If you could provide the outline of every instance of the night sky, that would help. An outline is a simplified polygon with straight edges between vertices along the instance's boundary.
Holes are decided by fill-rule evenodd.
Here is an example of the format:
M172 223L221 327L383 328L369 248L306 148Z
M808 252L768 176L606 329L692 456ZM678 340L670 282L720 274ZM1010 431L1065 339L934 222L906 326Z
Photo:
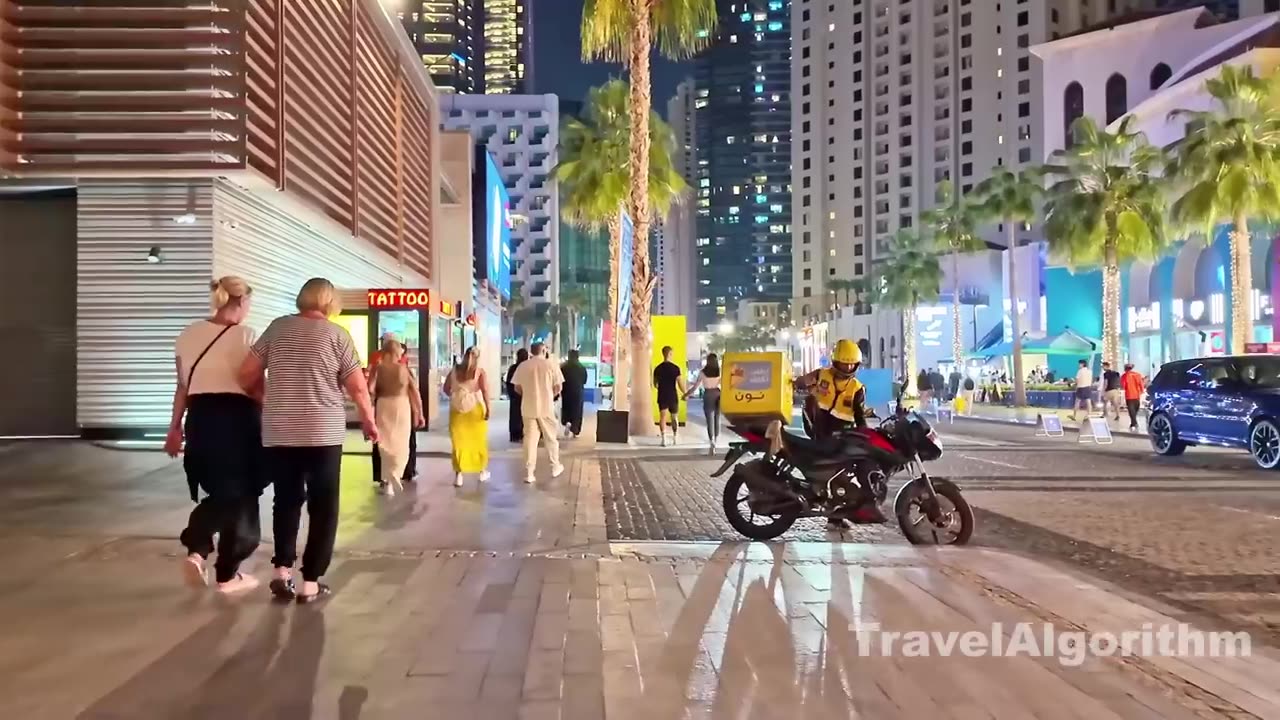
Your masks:
M531 0L534 31L534 94L553 93L566 100L583 100L589 88L603 83L611 77L623 77L622 66L599 63L584 65L581 60L580 28L583 0ZM677 64L655 56L652 66L653 107L665 116L667 101L673 96L679 82L692 74L691 63Z

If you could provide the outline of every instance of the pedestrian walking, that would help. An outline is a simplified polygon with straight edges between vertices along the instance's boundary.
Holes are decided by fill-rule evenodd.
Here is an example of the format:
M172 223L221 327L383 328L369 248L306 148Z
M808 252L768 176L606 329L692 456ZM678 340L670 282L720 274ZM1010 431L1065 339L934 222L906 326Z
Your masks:
M551 466L552 477L558 477L564 470L559 458L559 443L555 413L555 398L562 391L564 380L559 367L545 355L543 343L536 343L531 347L528 359L520 363L513 374L512 383L521 398L521 411L524 422L523 450L527 473L525 481L533 484L536 480L535 473L540 439L546 445Z
M962 396L964 399L965 414L972 414L972 409L975 399L975 383L972 377L967 376L963 379L962 392Z
M380 440L372 404L353 341L347 330L329 319L340 311L336 289L326 278L312 278L305 283L295 299L298 313L278 318L271 323L246 358L240 374L241 386L254 387L265 380L265 400L263 408L263 439L269 476L276 485L273 507L274 575L269 587L275 597L305 603L329 596L330 588L319 581L331 563L339 515L339 486L343 443L346 436L345 390L357 407L365 437L376 443ZM297 538L304 501L307 506L309 526L301 567L302 588L296 589L291 568L297 560Z
M509 412L509 435L511 443L519 443L523 442L524 428L522 406L522 399L519 391L513 381L517 369L530 358L528 350L522 348L517 351L516 360L509 368L505 380L505 389L510 403Z
M409 349L408 344L398 339L394 333L388 332L381 336L379 350L371 353L366 374L368 381L372 379L373 371L381 362L388 342L397 342L401 349L399 363L408 368L410 364ZM408 431L408 460L401 478L402 482L413 482L417 473L417 428L411 425ZM379 446L375 443L371 451L372 479L381 491L384 485L382 474L382 454L379 450ZM419 392L419 404L421 407L421 393Z
M1137 420L1143 394L1145 390L1145 381L1142 375L1134 370L1133 364L1126 364L1120 381L1130 422L1129 431L1138 431L1138 424Z
M1086 360L1080 360L1074 386L1074 396L1072 412L1072 421L1078 421L1077 410L1083 407L1088 418L1092 411L1093 376Z
M677 444L677 435L679 419L679 400L684 391L684 373L679 366L671 362L672 348L665 345L661 351L663 361L653 369L653 382L656 389L657 402L659 413L659 424L661 444L664 448L667 444L666 437L666 423L670 421L673 445Z
M249 310L252 288L240 277L226 276L210 283L212 317L189 324L178 336L175 343L176 386L165 450L171 458L181 454L192 501L197 502L179 539L188 552L181 567L189 585L200 587L207 586L206 561L215 550L214 535L217 539L214 576L218 592L230 594L258 587L259 580L240 571L240 566L257 549L260 539L260 517L258 503L263 487L260 408L257 400L261 387L247 391L239 384L239 370L255 339L254 331L243 324Z
M384 339L378 364L371 367L368 382L369 393L373 400L379 440L374 451L381 457L379 485L383 493L390 497L403 488L401 480L407 466L411 462L410 439L414 431L426 425L421 398L416 381L408 367L401 361L404 355L404 346L393 336Z
M1115 421L1119 421L1124 398L1121 386L1121 374L1112 368L1111 362L1104 362L1102 366L1103 370L1101 382L1102 388L1102 412L1104 419L1107 413L1109 407Z
M720 427L721 373L718 357L715 353L709 353L704 364L692 386L684 393L686 401L700 386L703 390L702 406L711 452L715 451Z
M922 411L927 411L930 407L933 395L933 389L931 385L931 373L927 370L923 369L918 373L917 380L917 389L919 396Z
M565 426L567 434L575 438L579 437L582 431L585 391L587 380L587 371L580 361L580 352L572 348L568 354L568 359L561 367L564 383L561 395L561 421Z
M479 482L486 483L490 476L488 469L488 422L491 404L488 393L488 382L484 370L479 366L480 352L478 348L472 347L465 351L462 361L452 369L446 380L444 389L450 400L449 428L451 443L451 455L455 476L454 487L463 487L465 474L472 473L478 474Z

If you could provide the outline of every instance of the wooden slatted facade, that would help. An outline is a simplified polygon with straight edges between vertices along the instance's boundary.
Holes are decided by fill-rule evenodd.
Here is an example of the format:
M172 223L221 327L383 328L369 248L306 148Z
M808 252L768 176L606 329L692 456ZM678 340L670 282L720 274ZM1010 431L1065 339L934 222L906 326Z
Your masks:
M205 177L251 175L307 202L351 233L393 256L422 276L432 279L433 195L439 191L433 155L438 122L434 93L399 26L375 0L210 0L189 6L169 0L0 0L0 176Z

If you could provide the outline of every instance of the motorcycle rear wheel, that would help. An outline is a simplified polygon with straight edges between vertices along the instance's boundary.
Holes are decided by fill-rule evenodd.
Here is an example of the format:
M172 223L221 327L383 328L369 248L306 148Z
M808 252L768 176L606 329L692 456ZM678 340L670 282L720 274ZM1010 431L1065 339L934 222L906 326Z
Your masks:
M956 485L945 479L935 478L931 480L940 502L942 514L949 517L947 532L943 533L926 517L922 504L927 501L927 490L921 480L916 480L901 489L895 501L894 509L901 531L911 544L964 545L968 543L975 529L975 519L973 511Z
M731 526L739 533L753 540L763 541L771 540L780 536L790 529L799 516L800 508L798 504L793 504L786 507L778 514L769 516L757 515L751 510L748 504L749 491L744 471L737 467L726 482L723 495L723 504L726 517Z

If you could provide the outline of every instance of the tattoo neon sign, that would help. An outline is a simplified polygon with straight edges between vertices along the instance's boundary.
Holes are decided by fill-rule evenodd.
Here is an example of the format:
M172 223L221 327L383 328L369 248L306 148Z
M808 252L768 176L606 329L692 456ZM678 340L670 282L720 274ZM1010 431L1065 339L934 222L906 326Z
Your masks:
M425 310L430 309L431 301L431 295L429 290L401 289L370 289L367 293L367 304L370 309L412 309Z

